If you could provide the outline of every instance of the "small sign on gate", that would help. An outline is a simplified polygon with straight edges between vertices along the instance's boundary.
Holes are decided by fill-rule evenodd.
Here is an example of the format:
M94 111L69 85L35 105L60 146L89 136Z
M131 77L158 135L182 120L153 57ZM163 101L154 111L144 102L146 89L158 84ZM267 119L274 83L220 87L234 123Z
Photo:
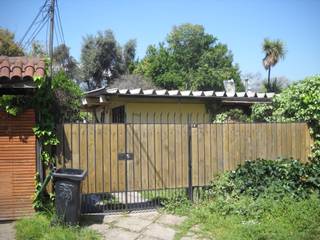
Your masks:
M118 160L133 160L134 156L133 153L118 153Z

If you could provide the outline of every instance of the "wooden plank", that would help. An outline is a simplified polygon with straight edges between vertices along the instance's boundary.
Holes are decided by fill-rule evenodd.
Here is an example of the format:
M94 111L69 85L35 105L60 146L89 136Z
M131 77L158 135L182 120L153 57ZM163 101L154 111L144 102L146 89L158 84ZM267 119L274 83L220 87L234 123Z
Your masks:
M245 150L246 146L246 136L245 125L244 123L240 123L239 126L239 142L240 148L239 159L239 163L242 164L243 164L246 159L246 154Z
M57 129L56 131L57 137L59 141L59 143L56 147L56 154L57 160L56 165L57 163L57 168L60 168L64 166L63 157L63 147L64 143L63 134L63 127L60 123L58 126L57 124ZM0 139L1 141L1 137ZM5 141L7 141L6 139Z
M130 191L134 190L134 185L133 162L135 161L135 157L134 155L134 159L127 162L127 175L128 187L128 191ZM127 124L127 151L128 153L132 153L134 152L133 147L133 124Z
M162 174L163 178L164 186L166 189L169 185L169 172L168 174L169 168L168 166L169 162L169 128L168 124L163 124L162 127Z
M229 148L229 125L227 124L223 124L223 135L222 133L223 139L223 155L224 171L229 170L231 170L231 166L229 156L230 151Z
M288 150L287 149L287 138L286 127L286 123L282 123L280 124L281 128L281 155L283 158L287 158L288 157L287 154Z
M182 145L181 143L182 149L182 172L183 186L186 187L188 186L188 182L189 178L188 174L189 166L188 167L189 160L188 141L189 141L188 130L188 124L183 124L182 127Z
M182 125L180 124L176 124L175 127L175 146L176 144L175 153L175 157L176 161L175 166L176 171L175 172L176 187L182 187L183 185L183 170L182 151Z
M198 128L196 127L192 127L191 130L191 137L192 155L192 182L193 186L198 186L199 184L199 167L198 169L199 163L198 144Z
M118 160L117 158L118 168L118 191L125 191L126 181L126 170L125 172L126 166L126 161L124 160ZM125 130L125 124L118 124L117 129L118 127L118 135L117 144L118 152L116 153L124 153L126 152L125 145L125 139L126 135Z
M103 186L104 192L110 192L111 190L111 140L111 125L109 124L103 124L102 127L103 127L102 132L103 130L103 173L104 177Z
M209 185L211 180L212 180L213 171L212 168L212 163L211 144L211 125L209 124L203 124L204 128L204 161L205 159L204 168L204 183L205 185Z
M134 159L133 165L134 185L134 189L136 190L140 190L141 188L142 183L141 178L141 137L140 138L141 134L140 128L141 130L141 125L139 124L134 124L133 127L133 139Z
M219 124L215 124L216 128L216 145L217 157L218 165L217 172L219 173L223 172L225 168L224 163L224 144L223 139L224 141L223 132L223 124L217 123Z
M88 168L88 180L89 186L88 184L89 189L89 193L93 193L96 192L96 171L95 164L96 166L95 159L95 124L88 124Z
M119 191L118 174L118 161L117 157L118 151L118 125L116 124L112 124L110 125L111 137L111 167L110 165L111 171L111 192L114 192Z
M142 185L142 189L144 190L149 189L149 170L148 172L149 167L147 151L148 151L148 137L147 124L141 124L141 137L140 141L141 145L141 166L142 172L141 170Z
M210 137L209 141L210 153L210 165L211 173L210 177L211 179L217 174L218 170L218 166L217 149L217 129L216 124L211 124L209 125Z
M80 168L80 153L79 155L80 149L80 144L79 131L80 129L79 124L72 124L72 144L72 167L75 168Z
M201 186L205 185L205 141L204 128L204 124L199 124L198 127L198 135L197 139L198 143L198 173L199 183L198 181L199 186Z
M307 158L307 154L306 147L307 149L306 142L307 136L306 132L308 131L307 126L305 124L301 124L301 146L300 144L301 148L301 160L302 162L306 162Z
M162 162L162 140L161 136L162 134L161 130L162 126L161 124L155 124L155 148L156 174L156 189L159 189L163 187L164 185L163 179Z
M80 139L80 154L79 158L80 164L80 168L84 170L89 174L88 169L88 165L87 150L88 152L87 143L88 139L87 135L88 125L86 124L80 124L80 131L79 135ZM89 177L87 176L83 182L82 187L82 192L84 193L88 193L89 191Z
M242 143L240 136L240 123L234 123L234 165L233 169L236 169L241 163L240 153L241 151L241 141Z
M168 147L169 145L168 165L168 186L171 188L175 188L176 178L175 180L176 175L175 174L176 168L175 161L176 163L176 158L175 153L176 153L175 134L175 124L169 124L168 127L169 131L168 135L169 137L168 142L169 140Z
M104 173L103 169L104 170L102 154L104 149L103 148L102 143L103 145L102 130L102 124L96 124L95 127L95 159L96 179L96 192L103 192Z
M287 157L289 158L293 158L294 156L292 149L292 127L291 129L292 123L287 123L286 126L286 134L287 132L286 136L287 142L286 140L287 148Z
M71 124L64 124L63 126L64 128L63 133L64 143L63 148L64 162L64 166L67 168L71 168L72 166L71 162L72 160L72 153L71 155L72 150L71 137Z
M149 187L147 188L151 189L155 189L155 176L156 178L155 171L156 167L155 154L155 131L154 124L148 124L147 127L148 136L147 134L148 147L147 156L148 163L148 167ZM149 120L152 121L152 119Z

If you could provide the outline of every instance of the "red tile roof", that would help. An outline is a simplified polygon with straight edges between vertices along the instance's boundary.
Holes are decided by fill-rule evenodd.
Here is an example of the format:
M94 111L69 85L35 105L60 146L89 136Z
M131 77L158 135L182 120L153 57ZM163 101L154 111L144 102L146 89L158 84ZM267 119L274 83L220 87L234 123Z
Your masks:
M21 82L29 81L33 80L36 76L43 77L45 76L45 62L43 58L33 57L14 57L0 56L0 83Z

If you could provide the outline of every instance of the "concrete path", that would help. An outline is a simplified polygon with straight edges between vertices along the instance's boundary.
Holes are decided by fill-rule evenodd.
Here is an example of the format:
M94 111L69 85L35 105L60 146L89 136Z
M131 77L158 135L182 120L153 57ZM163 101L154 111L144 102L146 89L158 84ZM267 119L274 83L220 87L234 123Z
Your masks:
M14 222L1 222L0 220L0 240L14 240L15 238L15 231Z
M160 213L157 211L145 211L143 212L139 212L101 216L85 216L82 222L90 228L99 232L105 240L173 240L178 227L186 218L173 215ZM200 239L194 232L190 232L181 239L185 240Z

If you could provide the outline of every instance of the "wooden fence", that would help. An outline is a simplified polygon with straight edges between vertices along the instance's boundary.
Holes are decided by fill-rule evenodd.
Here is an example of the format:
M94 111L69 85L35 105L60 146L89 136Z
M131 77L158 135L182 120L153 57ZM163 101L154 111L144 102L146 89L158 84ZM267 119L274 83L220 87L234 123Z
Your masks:
M186 124L64 124L58 126L58 136L61 142L57 149L58 166L80 168L88 171L88 176L84 182L83 193L91 193L129 191L175 188L194 186L207 186L215 175L224 171L234 169L246 160L253 160L258 158L275 159L280 157L287 158L292 157L306 162L310 152L312 141L306 123L238 123L216 124L198 124L194 126ZM133 153L133 160L118 160L118 153Z

